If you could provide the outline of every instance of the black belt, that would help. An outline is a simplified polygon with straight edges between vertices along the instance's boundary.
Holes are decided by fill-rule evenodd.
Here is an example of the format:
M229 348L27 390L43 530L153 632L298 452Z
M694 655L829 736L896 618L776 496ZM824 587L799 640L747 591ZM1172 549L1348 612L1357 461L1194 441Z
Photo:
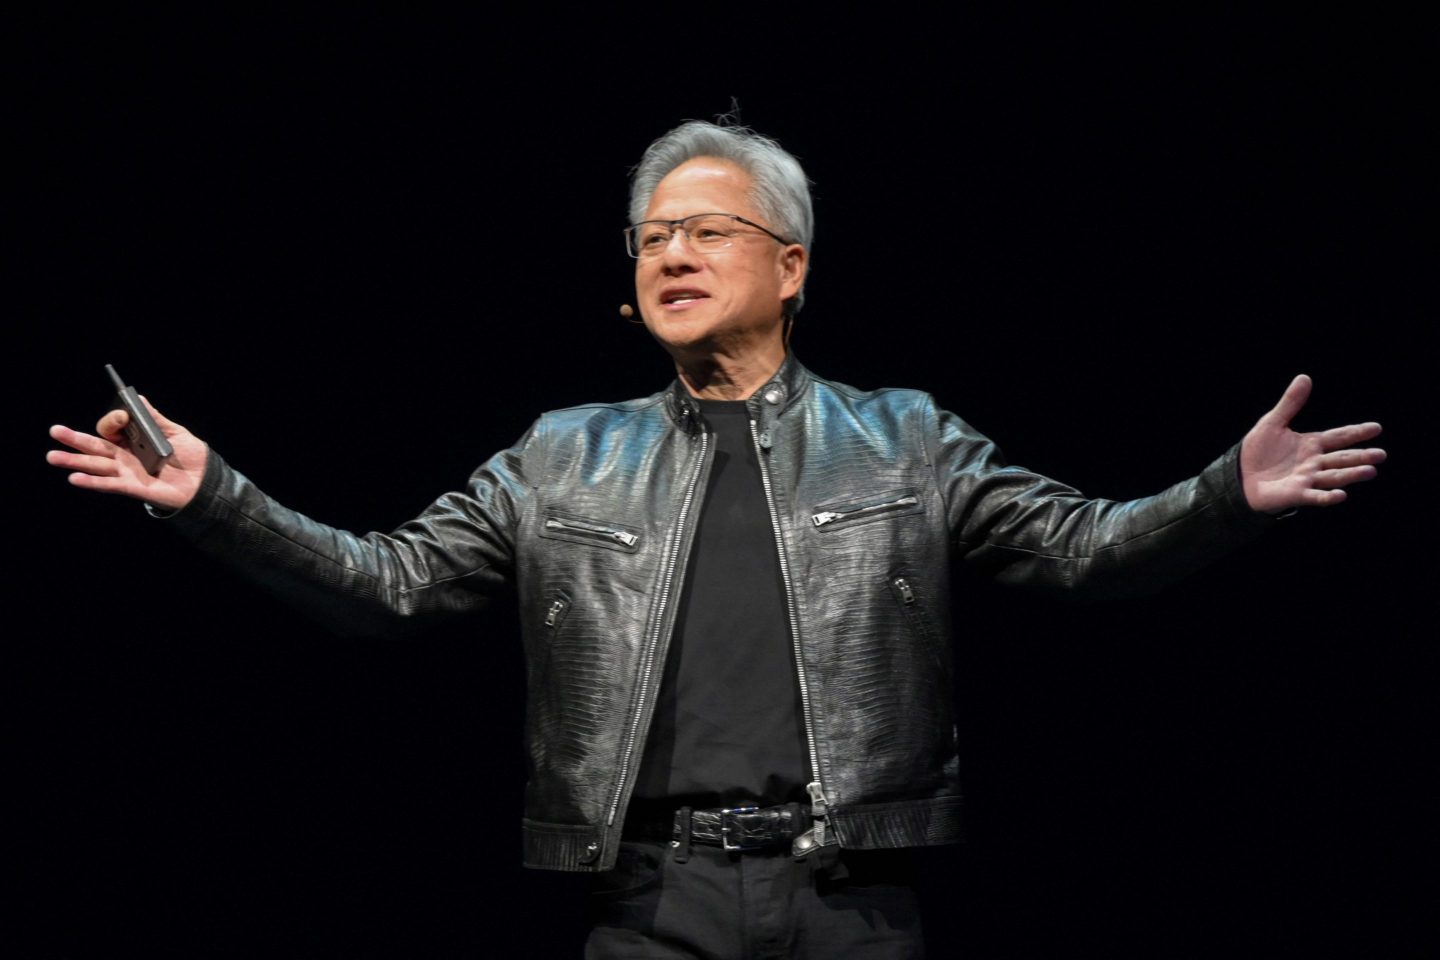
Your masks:
M719 846L728 851L745 852L789 847L794 838L809 828L810 819L798 803L765 807L747 806L728 808L696 809L684 807L674 812L668 824L658 818L646 821L626 823L625 837L632 839L669 840L674 847L687 850L691 843Z

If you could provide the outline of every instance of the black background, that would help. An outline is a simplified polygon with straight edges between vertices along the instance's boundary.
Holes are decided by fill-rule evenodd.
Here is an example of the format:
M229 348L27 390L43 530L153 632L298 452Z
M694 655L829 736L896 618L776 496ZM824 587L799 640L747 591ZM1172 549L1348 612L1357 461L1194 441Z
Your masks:
M1341 508L1292 518L1230 560L1152 599L1082 607L958 577L958 687L970 842L924 857L932 948L977 957L1423 954L1435 898L1431 726L1434 522L1423 466L1433 364L1420 288L1433 263L1433 25L1419 20L955 15L888 10L881 23L707 9L629 18L544 14L528 23L389 15L64 14L15 24L12 218L22 229L10 333L14 541L10 744L21 915L37 956L392 956L575 955L584 879L519 868L521 659L510 609L403 642L341 642L192 552L133 504L81 493L41 461L49 422L88 427L108 404L107 361L284 503L351 530L387 529L410 517L551 407L652 393L671 377L666 356L615 311L633 290L622 242L627 167L669 126L729 109L800 156L815 185L818 232L795 351L811 369L844 383L925 388L1003 445L1011 459L1109 498L1143 495L1194 473L1236 441L1298 371L1318 384L1301 427L1381 419L1393 463Z

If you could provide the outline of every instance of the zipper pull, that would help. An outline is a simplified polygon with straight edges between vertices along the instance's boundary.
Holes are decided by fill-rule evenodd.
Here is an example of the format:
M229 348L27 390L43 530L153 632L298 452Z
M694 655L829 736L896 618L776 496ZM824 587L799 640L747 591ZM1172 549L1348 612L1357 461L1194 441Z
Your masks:
M811 800L811 815L816 818L823 818L827 816L828 807L821 783L817 780L808 784L806 788Z
M834 511L823 511L812 516L812 521L816 527L820 527L841 518L842 514Z
M896 578L893 582L896 589L899 593L903 604L908 605L913 605L916 599L913 589L906 578Z
M806 789L811 799L810 812L813 823L811 828L798 835L792 843L792 855L795 859L800 860L826 845L828 804L819 780L808 783Z
M821 783L817 780L808 784L806 788L811 800L811 813L814 823L812 830L814 847L823 847L826 842L826 821L828 806Z
M564 600L556 599L551 603L544 621L546 626L553 628L556 624L560 614L564 611L566 604Z

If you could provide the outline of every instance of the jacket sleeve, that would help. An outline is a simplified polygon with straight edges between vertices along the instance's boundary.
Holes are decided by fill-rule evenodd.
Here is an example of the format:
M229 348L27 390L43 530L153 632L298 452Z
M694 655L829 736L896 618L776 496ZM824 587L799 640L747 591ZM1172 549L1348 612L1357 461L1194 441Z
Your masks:
M395 629L394 618L467 612L478 608L510 582L514 565L516 528L529 500L528 467L540 457L538 423L512 448L496 455L474 472L464 490L443 494L420 515L392 532L358 535L321 524L274 501L211 450L200 490L192 502L167 520L200 548L344 635L373 635Z
M1238 444L1197 475L1150 497L1125 502L1086 498L1076 489L1006 462L996 445L955 415L929 407L936 440L935 463L956 554L976 569L1005 583L1061 589L1092 597L1144 594L1172 583L1260 534L1274 519L1249 507L1240 481Z

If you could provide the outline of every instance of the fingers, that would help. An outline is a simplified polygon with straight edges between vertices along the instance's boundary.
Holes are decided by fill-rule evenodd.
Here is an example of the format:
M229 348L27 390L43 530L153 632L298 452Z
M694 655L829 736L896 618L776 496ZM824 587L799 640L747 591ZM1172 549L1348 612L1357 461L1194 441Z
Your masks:
M140 496L134 483L122 477L112 476L100 476L82 472L74 472L68 475L68 482L75 487L102 492L123 494L133 496Z
M1322 446L1327 451L1350 446L1368 441L1382 433L1382 426L1374 421L1360 424L1354 424L1333 428L1322 432L1318 435Z
M1320 468L1325 470L1366 465L1374 466L1384 462L1388 458L1385 450L1378 448L1366 448L1364 449L1344 449L1324 454L1318 460Z
M46 459L48 463L54 466L96 476L117 476L120 470L117 463L112 457L87 455L58 450L47 451Z
M54 439L83 453L100 456L113 456L115 446L102 438L79 432L62 425L55 425L50 428L49 435Z
M79 452L63 450L49 450L46 455L47 464L73 471L68 480L74 485L94 489L111 490L118 489L109 482L120 483L121 466L116 459L117 447L104 439L76 431L63 425L53 425L49 432L51 437Z
M1347 497L1346 491L1342 489L1311 489L1302 494L1302 506L1333 506L1345 501Z
M1365 465L1341 469L1321 470L1315 474L1312 481L1315 488L1326 490L1333 490L1354 483L1374 478L1378 472L1374 466Z
M1268 416L1283 426L1289 424L1305 405L1311 392L1312 382L1309 376L1302 374L1295 377Z
M119 466L115 458L116 446L100 438L79 432L62 425L53 425L49 432L51 437L79 452L75 453L64 450L49 450L46 455L47 463L65 469L76 471L70 478L72 483L76 483L76 476L92 476L113 477L119 474Z

